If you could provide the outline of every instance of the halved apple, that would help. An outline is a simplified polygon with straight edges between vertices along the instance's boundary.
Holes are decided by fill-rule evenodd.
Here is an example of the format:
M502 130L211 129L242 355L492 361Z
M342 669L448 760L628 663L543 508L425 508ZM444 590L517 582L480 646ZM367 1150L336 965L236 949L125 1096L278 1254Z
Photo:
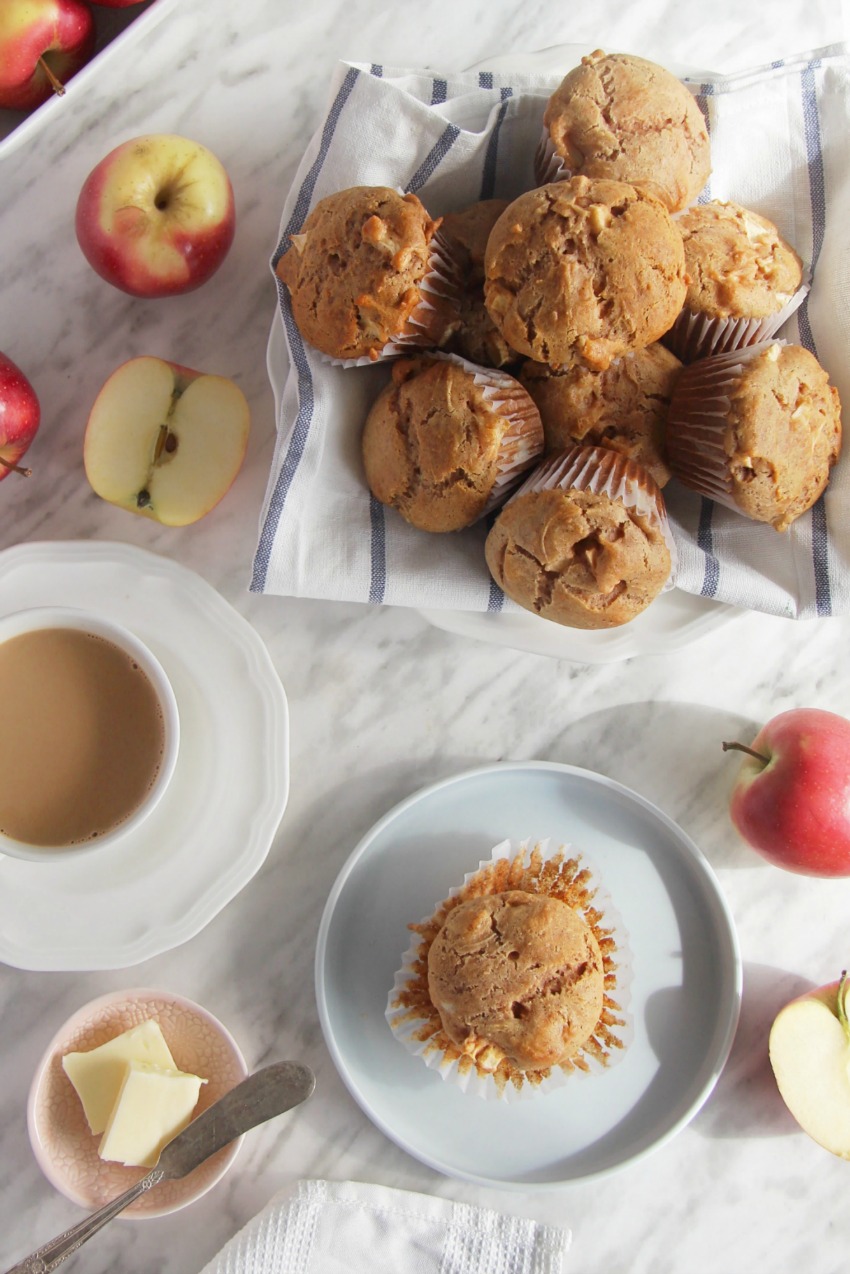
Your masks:
M246 451L250 426L250 410L242 391L230 378L196 371L157 357L145 356L129 360L112 373L97 396L88 421L84 443L84 461L87 478L96 493L111 503L170 526L182 526L197 521L222 499L239 472Z
M769 1035L769 1057L780 1093L789 1110L803 1130L825 1149L844 1159L850 1159L850 1028L847 999L850 987L845 971L840 980L814 990L790 1002L777 1015Z

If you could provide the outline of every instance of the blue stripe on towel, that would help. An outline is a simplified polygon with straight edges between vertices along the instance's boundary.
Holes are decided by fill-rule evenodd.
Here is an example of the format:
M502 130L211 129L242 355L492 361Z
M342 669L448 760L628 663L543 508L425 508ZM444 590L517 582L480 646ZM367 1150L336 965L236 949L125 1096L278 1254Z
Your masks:
M821 65L820 59L815 59L804 68L801 75L801 88L812 219L812 246L811 273L813 278L823 244L826 214L825 183L815 80L815 72ZM824 499L820 497L811 511L812 563L814 573L816 610L819 617L832 614L831 587L829 575L829 540ZM808 311L809 293L798 310L798 326L801 343L817 357L817 350L811 329Z
M433 80L432 94L431 99L431 105L437 105L447 102L447 80L438 78Z
M496 182L498 151L500 132L507 110L512 91L508 86L501 90L502 103L500 107L494 127L489 138L485 155L480 197L483 200L493 198Z
M371 64L370 69L370 74L376 78L383 78L383 66L379 64Z
M287 450L271 496L255 556L250 592L264 592L273 545L285 502L304 450L312 419L314 403L312 376L302 340L292 317L288 290L276 279L281 316L288 336L290 353L298 378L298 412ZM289 234L299 231L307 214L318 176L325 161L340 117L360 73L356 68L349 68L326 120L317 157L307 174L298 195L294 209L271 263L273 270L289 244Z
M386 589L386 534L384 512L384 507L370 492L371 556L371 575L368 601L373 604L383 603Z
M713 538L713 521L715 510L714 502L702 497L700 504L700 513L696 539L698 548L702 551L704 571L700 594L706 597L715 597L719 586L720 568L719 561L714 553ZM709 101L716 89L713 83L708 82L700 84L699 90L695 95L695 99L704 118L707 131L711 135L711 115ZM698 197L698 203L708 202L711 198L710 180Z
M494 86L493 81L493 73L489 71L480 71L478 77L478 83L480 88L488 90L492 90Z
M405 187L405 192L418 192L433 174L448 153L460 134L460 130L455 124L448 124L440 137Z

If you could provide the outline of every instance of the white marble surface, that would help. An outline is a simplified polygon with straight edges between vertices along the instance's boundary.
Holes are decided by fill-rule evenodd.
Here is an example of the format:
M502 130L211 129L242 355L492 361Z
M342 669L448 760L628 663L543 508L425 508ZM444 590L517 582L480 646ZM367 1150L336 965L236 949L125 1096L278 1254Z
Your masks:
M297 7L274 0L177 0L173 12L27 143L0 162L0 347L28 370L42 401L45 422L29 455L34 477L0 486L0 548L28 540L105 539L132 543L170 556L207 578L263 635L290 698L292 797L267 862L249 886L191 942L132 969L98 973L31 973L0 966L0 1268L10 1264L81 1215L42 1178L29 1149L24 1112L30 1076L47 1041L69 1013L100 992L138 985L167 988L202 1002L232 1029L252 1066L290 1055L310 1062L319 1077L316 1096L300 1113L251 1134L228 1178L189 1212L145 1223L116 1222L74 1258L78 1269L192 1274L286 1182L312 1176L380 1182L487 1205L574 1228L567 1269L706 1273L720 1268L825 1274L845 1267L850 1225L845 1204L849 1168L799 1133L778 1098L766 1059L766 1033L775 1010L800 987L831 979L848 963L846 927L850 882L794 877L767 866L738 841L725 812L735 766L720 750L721 739L748 731L781 709L806 704L850 713L849 619L804 624L744 614L675 654L584 666L460 639L431 627L415 612L251 596L246 588L275 430L263 355L275 299L266 261L275 241L282 199L323 106L329 73L337 58L451 70L506 51L585 41L719 70L745 67L846 37L836 0L775 0L768 19L756 3L586 0L571 4L436 1L418 8L325 0ZM655 801L699 843L719 877L738 926L744 964L744 1011L729 1063L712 1097L687 1130L642 1163L606 1181L542 1193L488 1191L436 1175L397 1148L361 1114L334 1070L319 1027L311 979L315 937L325 898L340 867L363 833L391 806L420 787L465 768L503 758L564 761L607 774ZM236 377L251 402L255 424L246 467L220 508L192 528L172 532L101 503L85 484L80 447L87 411L104 378L126 357L152 352ZM163 302L140 302L115 291L92 274L74 243L73 209L86 172L116 143L141 131L185 132L212 147L232 175L240 213L235 245L224 267L201 291Z

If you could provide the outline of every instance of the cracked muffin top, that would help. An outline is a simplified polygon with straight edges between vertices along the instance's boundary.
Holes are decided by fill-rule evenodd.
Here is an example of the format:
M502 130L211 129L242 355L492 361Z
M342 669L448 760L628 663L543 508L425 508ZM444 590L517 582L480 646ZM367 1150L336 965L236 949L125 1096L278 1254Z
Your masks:
M419 345L441 345L458 321L456 307L449 297L427 293L429 304L423 306L423 284L435 268L434 239L440 221L432 220L416 194L402 194L390 188L365 186L348 188L322 199L309 213L299 234L291 234L289 248L276 264L276 274L290 291L293 315L301 335L311 345L333 359L378 358L386 345L400 338L416 340Z
M518 353L509 346L489 315L484 303L484 265L486 245L493 225L507 206L507 200L492 199L477 202L459 211L446 214L441 223L441 233L456 251L462 280L459 308L460 322L445 348L477 364L494 367L507 367L518 360Z
M474 1047L479 1041L494 1045L520 1070L541 1070L563 1063L576 1054L597 1027L603 1007L604 972L602 955L594 933L580 915L565 902L542 895L513 890L467 900L451 910L428 952L428 990L446 1034L460 1048Z
M643 467L604 447L581 447L542 463L498 515L485 541L485 558L494 580L513 601L534 613L567 626L585 629L605 629L625 624L643 612L664 588L673 567L664 501L658 486Z
M664 68L642 58L624 54L607 55L598 49L569 72L550 98L544 114L544 124L554 149L570 172L596 178L611 178L647 187L673 212L679 211L695 200L710 175L710 145L706 126L695 99L682 82Z
M362 450L367 482L375 498L398 511L411 525L426 531L447 532L469 526L488 511L496 493L505 493L543 452L543 432L536 406L518 382L503 372L479 368L455 358L422 356L394 361L391 381L371 407L364 426Z
M795 250L782 239L775 225L766 218L731 202L714 201L688 208L676 222L683 237L688 284L685 309L718 318L739 317L768 317L788 303L802 283L802 263Z
M672 471L687 486L781 532L814 504L826 486L841 448L840 398L815 356L803 347L775 342L746 351L703 359L682 372L668 415L667 445Z
M682 308L686 289L683 240L665 207L651 195L627 183L578 177L541 186L520 196L499 217L488 240L485 261L485 301L491 317L509 344L522 354L558 369L578 363L604 370L613 359L657 340L671 327Z
M518 377L533 398L541 414L547 453L555 454L576 445L605 446L642 464L661 488L671 478L664 443L667 413L674 386L682 367L680 361L661 344L653 344L615 361L602 372L579 366L559 372L531 360L525 360Z

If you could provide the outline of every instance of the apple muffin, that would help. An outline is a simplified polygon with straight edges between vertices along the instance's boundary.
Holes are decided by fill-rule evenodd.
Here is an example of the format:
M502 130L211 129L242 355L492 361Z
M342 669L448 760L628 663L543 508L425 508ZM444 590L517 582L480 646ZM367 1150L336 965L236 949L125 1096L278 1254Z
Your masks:
M562 1063L577 1053L593 1032L602 1011L604 977L601 950L591 929L578 913L559 899L514 890L469 900L452 909L428 951L428 989L446 1035L461 1049L494 1044L518 1070L542 1070Z
M557 369L578 363L604 370L613 359L655 342L671 327L682 307L686 289L682 238L665 207L653 196L625 182L577 177L537 188L518 197L499 217L488 240L485 262L485 301L490 315L507 342L523 355Z
M569 1083L573 1075L606 1069L623 1055L630 1035L627 1002L631 975L627 935L613 903L582 852L547 841L502 842L420 922L408 925L414 936L388 997L386 1017L396 1039L446 1079L479 1096L492 1099L525 1097Z
M376 499L394 509L412 526L431 532L450 532L469 526L501 502L543 452L543 432L539 414L530 396L513 377L494 369L481 368L453 356L422 356L394 361L391 380L369 410L362 437L362 454L368 486Z
M676 221L683 238L688 285L683 310L663 340L683 361L690 362L706 355L723 352L771 338L804 298L802 259L781 236L776 226L766 218L732 202L713 201L688 208Z
M459 211L446 214L441 223L441 233L450 244L457 258L462 281L459 303L459 324L446 345L446 349L482 366L506 368L518 362L519 354L509 346L489 315L484 302L484 264L487 241L495 222L507 206L507 200L491 199L477 202Z
M668 413L667 448L672 474L691 489L756 521L768 523L781 532L816 502L828 483L831 470L839 456L842 438L839 394L813 354L801 346L770 342L704 358L683 369Z
M512 600L533 613L566 626L584 629L605 629L625 624L643 612L668 584L675 562L675 550L661 490L642 466L604 447L580 447L549 459L536 468L496 517L485 543L485 559L495 581Z
M694 96L682 82L660 65L629 54L608 54L598 49L570 71L549 99L544 114L544 143L536 161L541 182L571 175L612 179L642 186L652 191L672 213L680 210L695 200L710 175L710 145L706 126Z
M275 267L276 275L289 291L295 323L306 341L331 359L346 362L373 361L408 347L438 347L444 344L459 322L457 306L460 283L451 255L438 233L439 221L431 218L415 193L402 194L388 187L361 186L342 190L321 200L309 213L300 232L293 235Z
M606 447L642 464L661 488L671 477L665 451L666 416L674 386L682 366L678 358L658 342L613 361L607 369L598 371L579 365L559 371L531 360L525 360L517 377L533 398L540 412L547 454L557 454L578 445Z

